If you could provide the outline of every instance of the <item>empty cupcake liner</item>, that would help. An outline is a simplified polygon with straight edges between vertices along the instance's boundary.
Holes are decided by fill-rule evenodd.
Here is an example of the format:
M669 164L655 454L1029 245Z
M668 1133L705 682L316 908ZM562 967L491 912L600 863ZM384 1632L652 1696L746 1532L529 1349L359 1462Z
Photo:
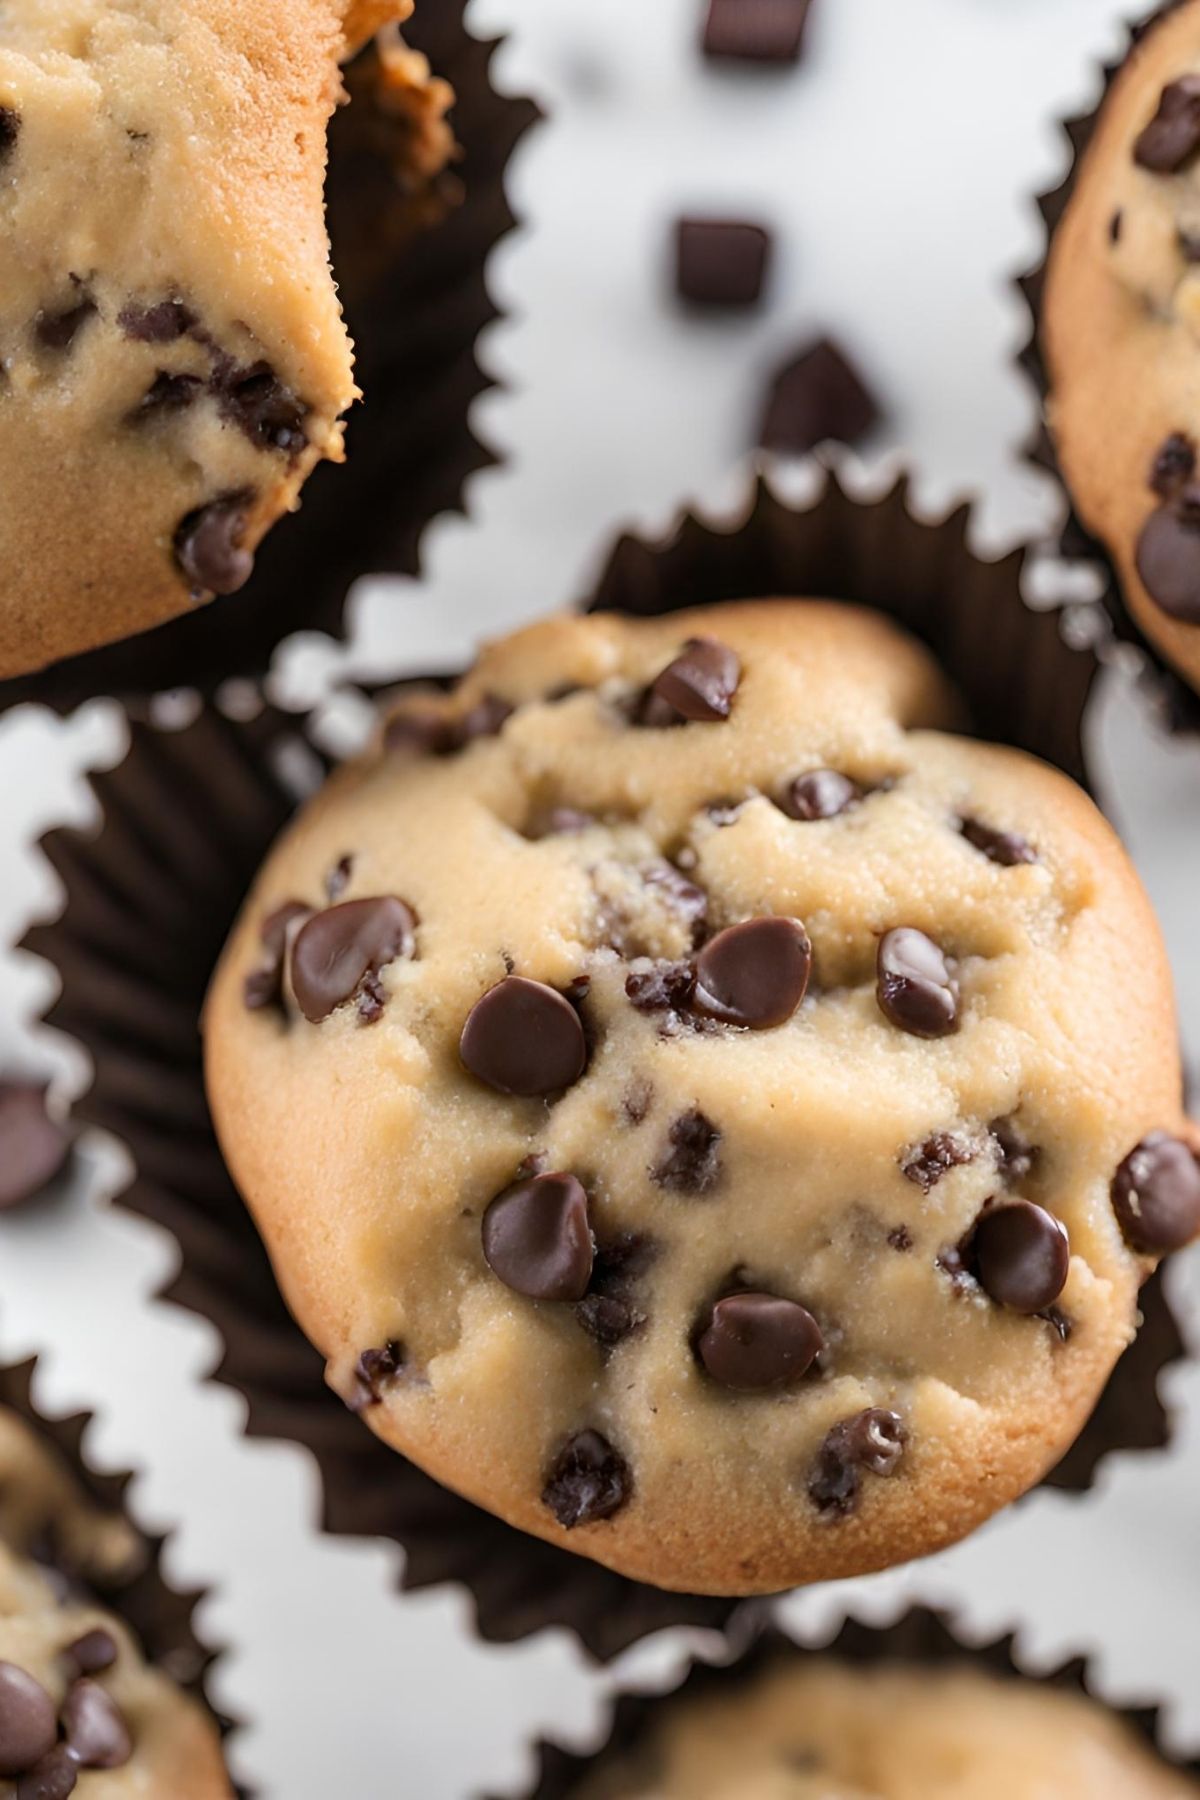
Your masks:
M33 700L65 713L96 695L112 695L133 706L160 691L187 686L209 694L228 677L260 678L282 639L302 629L341 635L346 597L353 582L366 574L417 572L419 535L435 515L460 507L466 478L495 460L468 423L470 404L490 384L475 356L476 339L498 312L487 291L485 267L490 251L514 223L503 189L507 158L538 112L532 101L500 95L490 83L493 44L471 36L463 22L468 0L436 0L419 8L404 36L453 87L456 98L451 118L462 155L433 189L405 191L386 155L388 141L370 94L372 45L349 68L347 81L360 92L330 123L327 201L333 263L356 355L356 378L366 398L348 415L346 466L320 465L305 485L301 510L267 533L247 587L136 637L64 660L46 670L0 683L0 708Z
M322 1360L289 1319L257 1232L224 1167L206 1106L197 1022L205 989L229 928L273 838L325 769L303 721L265 707L247 720L202 703L189 724L173 732L135 721L124 761L92 780L102 819L99 831L56 830L43 843L67 896L61 917L31 929L24 946L54 963L63 984L48 1021L82 1041L95 1073L75 1112L126 1142L137 1173L120 1203L168 1228L181 1247L182 1267L166 1295L212 1321L225 1345L216 1376L246 1397L250 1434L289 1439L308 1447L321 1469L324 1529L337 1534L391 1538L405 1549L403 1584L409 1590L452 1581L469 1591L483 1638L509 1642L550 1624L569 1627L599 1661L666 1625L727 1627L745 1602L661 1592L521 1533L440 1486L382 1443L324 1386ZM1079 726L1097 663L1062 642L1056 616L1030 611L1021 600L1022 552L988 564L970 552L966 508L937 524L922 523L909 512L904 480L874 502L855 499L832 477L812 505L794 508L760 483L739 520L714 524L689 513L663 543L621 538L589 603L647 613L733 596L805 593L876 605L927 641L955 677L984 733L1043 755L1077 777L1085 773ZM1182 1342L1159 1283L1144 1290L1146 1326L1116 1371L1088 1428L1051 1481L1081 1491L1108 1450L1158 1447L1168 1441L1169 1420L1155 1392L1158 1372L1182 1353Z

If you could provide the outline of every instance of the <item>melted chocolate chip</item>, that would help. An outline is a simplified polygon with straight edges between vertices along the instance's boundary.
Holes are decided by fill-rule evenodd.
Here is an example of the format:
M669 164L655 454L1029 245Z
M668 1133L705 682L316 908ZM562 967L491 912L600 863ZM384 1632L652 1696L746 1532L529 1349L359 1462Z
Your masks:
M18 1778L15 1790L15 1800L66 1800L75 1790L79 1777L80 1764L66 1743L59 1743L31 1769Z
M828 338L809 347L777 372L766 406L758 441L765 448L796 455L806 454L826 439L852 443L867 435L881 416L875 399L842 349Z
M703 637L689 640L681 653L666 667L651 686L650 696L674 712L674 720L658 716L643 718L642 723L717 722L727 719L740 681L740 660L731 649L711 638Z
M57 1722L54 1704L43 1686L22 1668L10 1662L0 1660L0 1776L17 1776L30 1769L53 1748L57 1738Z
M795 61L800 56L804 31L811 0L710 0L703 38L703 50L708 57L775 63Z
M95 302L86 295L71 306L55 313L40 311L35 319L35 337L43 348L62 352L70 347L79 331L86 322L97 310Z
M927 1038L941 1037L957 1030L959 1021L959 990L949 962L940 947L924 933L908 926L891 929L880 940L877 956L877 999L881 1010L894 1025L911 1034Z
M352 1410L358 1411L379 1401L385 1388L395 1379L405 1365L407 1359L404 1345L399 1340L389 1340L385 1345L364 1350L359 1356L355 1370L356 1395Z
M1195 445L1182 433L1176 432L1169 435L1156 452L1149 472L1149 487L1163 499L1171 499L1177 496L1194 474L1196 463Z
M569 1087L581 1077L587 1062L587 1045L579 1015L569 1001L546 984L511 975L488 990L471 1010L461 1033L459 1053L466 1070L498 1092L520 1096L548 1095Z
M84 1767L109 1769L123 1766L132 1755L132 1738L122 1713L110 1694L96 1681L83 1677L72 1683L63 1706L62 1720L67 1747Z
M693 305L737 308L753 306L761 296L771 242L770 233L754 222L708 218L680 218L676 226L676 290L681 298Z
M960 821L960 830L966 840L992 862L1005 867L1036 863L1038 859L1036 851L1023 836L1015 832L992 828L975 819L965 818Z
M631 971L626 979L625 994L635 1009L645 1012L670 1011L682 1014L690 1006L695 984L695 969L688 963L661 960L645 968Z
M1164 87L1156 114L1136 140L1133 152L1135 163L1156 173L1177 173L1192 158L1200 147L1200 77L1188 74Z
M221 410L258 447L292 453L302 448L307 441L303 425L309 409L279 379L269 364L260 362L247 369L237 370L215 381Z
M311 916L312 910L305 902L287 901L266 916L260 929L260 938L264 953L263 963L246 976L243 991L244 1004L248 1010L257 1010L280 1003L282 999L284 965L290 928Z
M777 804L792 819L802 822L814 822L837 817L862 799L863 790L853 780L838 771L830 769L817 769L796 777L779 797Z
M722 1022L755 1030L777 1027L792 1017L804 998L812 966L812 947L802 925L792 918L760 917L729 927L708 942L696 958L696 982L692 1005L699 1013Z
M577 1434L563 1447L551 1469L542 1492L543 1502L563 1528L569 1530L609 1518L628 1502L633 1486L630 1470L625 1460L600 1433L589 1429Z
M1116 1216L1127 1243L1138 1252L1153 1255L1181 1248L1200 1232L1200 1164L1188 1143L1163 1131L1150 1132L1119 1165L1110 1191Z
M131 302L122 307L118 315L118 324L125 336L133 341L156 344L173 342L184 336L197 323L195 314L178 298L170 298L147 305Z
M929 1192L951 1168L971 1163L976 1152L969 1140L950 1132L938 1132L905 1154L900 1166L903 1175L925 1193Z
M174 544L176 560L194 593L228 594L240 590L253 570L253 554L242 543L248 522L247 511L253 496L243 491L216 499L186 515L176 530Z
M1139 537L1136 552L1137 571L1150 598L1166 615L1191 624L1200 623L1200 514L1197 510L1194 489L1187 489L1178 501L1161 505L1151 513Z
M707 1373L721 1385L743 1392L761 1392L785 1386L805 1374L825 1344L814 1317L801 1304L771 1294L753 1291L730 1294L716 1302L696 1343L696 1352Z
M378 977L380 970L395 959L414 955L416 918L405 902L391 895L345 902L313 915L301 928L292 942L290 963L292 988L301 1011L310 1022L319 1023L346 1001L358 997L360 1017L368 1022L379 1016L384 996Z
M571 1174L555 1173L538 1175L509 1187L490 1202L483 1218L482 1233L483 1254L490 1268L509 1288L529 1298L550 1301L580 1301L587 1291L593 1267L594 1245L589 1223L587 1195L581 1183Z
M103 1627L96 1627L84 1633L67 1646L62 1653L64 1659L77 1675L92 1675L104 1672L114 1665L118 1656L118 1646L113 1634Z
M818 1452L808 1482L808 1495L820 1514L829 1517L845 1517L853 1512L860 1501L863 1472L869 1472L884 1478L894 1475L901 1461L908 1436L899 1414L884 1409L868 1408L838 1423L828 1432Z
M43 1084L13 1080L0 1082L0 1212L18 1207L42 1195L67 1165L73 1138L67 1127L50 1116L46 1104L47 1089Z
M706 1194L717 1184L721 1173L720 1155L721 1131L697 1108L676 1118L668 1132L669 1152L651 1171L653 1182L669 1191L690 1195Z
M19 135L21 122L19 113L12 107L4 105L0 107L0 161L7 159L15 148Z
M977 1222L970 1240L969 1254L979 1283L994 1301L1019 1313L1032 1314L1042 1312L1056 1300L1066 1283L1070 1258L1068 1235L1058 1218L1028 1200L1015 1200L987 1209Z

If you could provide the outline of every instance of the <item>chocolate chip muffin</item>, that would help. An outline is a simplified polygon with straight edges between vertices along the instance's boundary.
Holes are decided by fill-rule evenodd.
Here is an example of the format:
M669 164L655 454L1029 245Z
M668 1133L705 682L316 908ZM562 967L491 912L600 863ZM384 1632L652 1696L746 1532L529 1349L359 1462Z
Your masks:
M709 1682L702 1696L667 1701L631 1750L606 1756L570 1791L572 1800L951 1800L1035 1800L1053 1793L1057 1800L1185 1800L1200 1793L1200 1786L1162 1762L1126 1723L1087 1698L1027 1681L1000 1677L967 1664L927 1667L897 1663L865 1666L798 1656L777 1659L743 1681L733 1675L722 1689Z
M827 603L764 600L633 622L613 615L553 618L491 648L454 695L410 698L369 755L336 775L271 854L226 951L206 1007L206 1068L217 1131L298 1320L328 1359L329 1381L378 1433L449 1485L518 1526L659 1586L739 1595L876 1568L950 1543L1037 1481L1075 1437L1136 1326L1138 1286L1157 1258L1200 1226L1200 1172L1184 1136L1171 986L1155 920L1122 849L1082 791L1026 756L952 735L957 705L928 654L879 615Z
M125 1625L88 1599L88 1584L113 1585L136 1574L140 1543L125 1520L100 1510L83 1494L67 1466L16 1414L0 1409L0 1794L19 1800L121 1800L125 1796L170 1796L172 1800L233 1800L215 1729L196 1704L163 1673L149 1666Z
M326 124L342 93L338 62L383 21L409 11L408 0L304 0L284 8L248 0L151 0L135 9L79 0L51 8L16 0L0 16L0 248L6 273L0 311L3 369L0 379L0 676L10 676L154 625L246 582L259 538L289 508L318 460L342 458L342 415L355 397L351 349L331 275L323 210Z
M1049 383L1048 420L1062 472L1082 523L1109 549L1131 613L1145 635L1194 687L1200 687L1200 318L1200 0L1183 0L1142 34L1112 83L1076 175L1069 204L1051 244L1042 311L1042 341Z

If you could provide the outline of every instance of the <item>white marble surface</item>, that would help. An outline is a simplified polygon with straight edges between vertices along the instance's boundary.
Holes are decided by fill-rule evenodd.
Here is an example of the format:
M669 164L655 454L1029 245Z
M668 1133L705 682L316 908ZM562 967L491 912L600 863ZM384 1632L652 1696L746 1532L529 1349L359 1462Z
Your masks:
M1125 7L1097 0L815 0L810 56L799 70L759 75L706 69L694 51L702 0L472 0L473 28L510 37L496 65L502 83L540 98L550 117L517 151L511 189L524 225L496 254L490 276L508 316L488 333L484 359L504 385L479 402L478 427L507 460L472 483L468 518L441 520L426 534L424 582L364 584L348 652L310 638L289 645L276 666L281 690L298 703L354 668L380 673L452 663L479 638L578 593L618 524L662 528L682 501L722 502L737 491L766 372L811 332L830 325L852 345L890 407L877 453L905 452L930 509L978 493L977 542L993 550L1043 528L1055 513L1053 492L1018 462L1033 405L1010 360L1025 327L1009 278L1039 253L1032 195L1064 162L1054 118L1091 100ZM242 1440L238 1398L204 1380L217 1348L207 1326L151 1299L173 1266L170 1240L107 1204L123 1168L119 1149L97 1140L79 1186L59 1210L0 1221L0 1356L43 1350L43 1402L95 1406L94 1454L143 1469L134 1497L148 1522L178 1526L167 1559L178 1579L212 1584L203 1627L233 1647L220 1668L220 1700L251 1722L237 1740L238 1769L268 1799L455 1800L520 1784L532 1735L594 1730L610 1683L631 1671L662 1680L687 1646L675 1635L600 1675L556 1632L499 1651L472 1639L461 1595L396 1596L397 1552L318 1536L316 1481L301 1452ZM786 1615L810 1630L826 1629L846 1606L886 1613L910 1593L955 1604L980 1633L1019 1623L1032 1661L1090 1649L1116 1698L1167 1693L1177 1742L1200 1750L1200 1572L1193 1553L1200 1468L1200 1370L1170 1376L1181 1425L1170 1455L1112 1459L1087 1501L1039 1494L963 1546L917 1569L788 1601ZM1195 927L1200 874L1200 749L1163 743L1125 682L1114 676L1095 707L1091 731L1100 786L1151 887L1172 948L1189 1055L1200 1059L1200 966ZM7 944L55 904L55 882L32 840L51 823L90 816L82 771L114 759L122 731L111 708L98 703L63 723L29 708L0 720L0 928ZM675 213L741 209L775 225L778 254L768 307L751 319L704 323L680 316L665 297L664 246ZM86 1078L80 1054L29 1025L52 991L49 971L25 955L0 959L0 1053L45 1058L69 1092ZM1194 1253L1177 1263L1174 1288L1200 1330L1200 1266Z

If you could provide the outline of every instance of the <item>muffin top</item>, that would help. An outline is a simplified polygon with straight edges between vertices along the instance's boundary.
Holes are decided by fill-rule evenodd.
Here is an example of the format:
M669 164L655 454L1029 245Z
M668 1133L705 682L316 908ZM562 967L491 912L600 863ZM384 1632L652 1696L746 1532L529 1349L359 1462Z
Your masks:
M1027 1681L996 1676L969 1665L855 1665L800 1655L776 1660L743 1681L734 1672L721 1690L709 1684L702 1694L666 1703L630 1753L606 1758L571 1791L571 1800L948 1800L1122 1800L1131 1795L1177 1800L1200 1793L1196 1783L1167 1767L1124 1722L1084 1697Z
M1193 686L1200 688L1200 203L1200 0L1183 0L1140 37L1112 84L1075 177L1070 201L1051 245L1042 313L1042 339L1049 377L1048 420L1062 471L1081 521L1110 551L1131 613L1145 634Z
M1038 1479L1074 1439L1135 1327L1138 1286L1158 1256L1200 1224L1200 1172L1185 1143L1170 983L1157 927L1123 850L1083 792L1030 757L951 735L957 705L927 653L876 614L821 602L764 600L634 622L617 616L557 617L491 647L454 695L410 699L371 753L337 774L271 853L223 957L205 1012L207 1077L217 1130L297 1318L327 1358L329 1381L378 1433L439 1478L515 1524L662 1587L747 1594L887 1565L956 1539Z
M171 1800L232 1800L214 1724L165 1674L148 1665L126 1625L88 1598L89 1583L115 1588L137 1577L144 1553L141 1541L125 1519L94 1504L57 1451L14 1412L0 1409L0 1795L20 1800L123 1800L127 1796L171 1796ZM34 1553L50 1557L47 1565L31 1559Z

